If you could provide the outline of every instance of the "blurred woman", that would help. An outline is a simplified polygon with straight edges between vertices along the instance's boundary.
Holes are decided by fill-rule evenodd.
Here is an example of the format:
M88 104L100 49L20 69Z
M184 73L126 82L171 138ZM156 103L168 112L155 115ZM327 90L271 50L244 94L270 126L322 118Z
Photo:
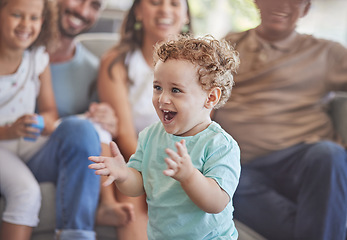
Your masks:
M159 120L152 104L153 80L153 61L152 57L155 44L180 34L191 32L191 21L188 4L187 0L135 0L124 20L121 31L121 37L119 43L105 54L102 58L98 80L98 89L101 102L108 102L113 108L119 120L119 130L116 142L121 152L126 160L135 152L137 143L137 135L142 129ZM120 236L125 228L131 228L134 235L132 239L142 239L147 236L142 231L146 231L147 219L147 206L145 202L145 196L129 199L126 201L140 201L141 204L134 204L136 208L140 207L142 209L134 209L137 214L135 222L123 228L119 229ZM122 199L124 196L117 194Z

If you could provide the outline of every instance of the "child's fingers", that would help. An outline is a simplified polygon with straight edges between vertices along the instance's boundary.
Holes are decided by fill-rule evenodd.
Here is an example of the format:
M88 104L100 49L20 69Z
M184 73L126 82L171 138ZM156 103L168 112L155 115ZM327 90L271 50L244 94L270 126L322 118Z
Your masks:
M165 161L169 169L172 169L176 171L178 166L177 162L169 158L165 158Z
M121 155L120 151L117 145L114 141L111 141L110 144L111 152L113 157L115 157L119 155Z
M167 148L165 151L168 156L172 159L176 161L181 157L176 153L176 152L171 149Z
M171 169L167 169L163 171L163 174L166 176L170 177L174 176L175 172L175 171Z
M88 167L91 169L97 170L105 168L105 164L103 163L93 163L95 164L90 164Z
M104 168L102 169L97 170L96 169L95 174L105 176L109 176L110 175L110 171L106 168Z
M92 156L88 157L89 160L95 162L96 163L100 163L104 162L104 161L102 157L95 156Z
M176 142L175 145L176 146L178 155L182 157L188 153L187 150L185 143L185 140L182 139L180 142Z
M110 175L111 176L107 176L109 177L104 181L102 185L106 187L107 186L108 186L114 182L115 178L114 177Z
M164 175L169 176L173 176L177 171L177 163L173 160L169 158L165 158L165 161L167 165L167 169L163 171Z

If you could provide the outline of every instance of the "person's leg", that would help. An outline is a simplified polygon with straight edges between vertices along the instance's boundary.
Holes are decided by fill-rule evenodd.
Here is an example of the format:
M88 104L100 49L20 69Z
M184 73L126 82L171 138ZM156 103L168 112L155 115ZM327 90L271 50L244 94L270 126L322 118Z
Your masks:
M100 225L107 225L120 227L126 225L134 219L134 208L132 204L128 202L118 202L116 194L114 188L115 188L114 183L106 187L101 185L100 194L100 200L99 207L97 212L96 223ZM108 144L102 143L101 146L102 150L101 155L104 156L111 156L110 148ZM101 180L101 184L108 178L102 175Z
M99 138L93 126L89 120L85 120L74 117L69 117L64 119L40 151L29 160L28 165L36 177L40 182L46 181L55 182L57 187L56 198L56 225L58 239L88 240L95 239L94 224L99 197L100 183L100 177L94 174L94 171L88 168L89 162L88 157L92 155L97 156L101 154Z
M274 187L274 183L269 179L267 175L255 169L251 169L246 166L241 166L241 175L238 186L233 198L233 202L235 210L234 215L235 218L268 239L293 240L294 222L296 211L296 204L277 192Z
M347 158L346 151L340 146L334 143L328 141L324 141L312 145L308 148L303 157L301 168L299 170L301 182L299 191L297 197L297 211L295 225L295 235L297 239L310 239L315 240L324 239L328 240L333 239L346 239L347 199Z
M0 147L0 194L5 197L6 203L6 207L3 213L0 234L0 239L13 240L29 240L32 232L32 227L36 227L39 221L38 216L41 204L41 195L38 183L31 172L22 160L15 155Z
M14 224L3 221L2 221L1 225L0 234L0 239L9 240L30 240L33 228L29 226Z
M130 239L143 240L147 240L147 225L148 219L147 210L148 210L146 202L146 196L145 194L138 197L129 197L124 195L115 187L117 198L118 201L124 203L131 203L134 207L135 216L135 220L126 225L122 227L117 227L117 239Z
M269 239L344 239L346 224L346 189L347 185L346 164L346 153L343 148L330 142L322 142L315 144L299 145L255 160L250 164L243 166L239 186L234 196L235 210L235 217Z

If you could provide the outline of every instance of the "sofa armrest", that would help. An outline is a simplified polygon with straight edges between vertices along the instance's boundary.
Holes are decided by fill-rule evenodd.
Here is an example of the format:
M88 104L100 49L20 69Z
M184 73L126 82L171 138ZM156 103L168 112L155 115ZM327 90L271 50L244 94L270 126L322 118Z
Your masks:
M105 52L117 44L120 39L120 35L117 33L85 33L77 36L76 39L77 41L82 43L86 48L96 56L100 58Z
M335 92L329 106L329 112L332 118L333 123L336 131L341 138L344 145L346 146L347 144L347 92Z

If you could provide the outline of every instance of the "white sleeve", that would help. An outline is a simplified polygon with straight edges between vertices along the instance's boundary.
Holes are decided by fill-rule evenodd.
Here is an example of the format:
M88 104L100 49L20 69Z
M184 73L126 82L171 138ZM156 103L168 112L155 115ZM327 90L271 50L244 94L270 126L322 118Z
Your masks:
M49 56L47 52L46 51L45 47L41 46L40 47L34 48L31 52L30 60L28 61L33 61L34 65L33 67L34 69L32 81L33 79L35 86L36 96L38 96L40 89L41 83L39 79L39 77L45 69L49 63Z
M35 68L35 74L38 76L42 73L49 63L49 56L47 52L46 51L45 47L41 46L36 48L35 47L32 52L34 56Z

